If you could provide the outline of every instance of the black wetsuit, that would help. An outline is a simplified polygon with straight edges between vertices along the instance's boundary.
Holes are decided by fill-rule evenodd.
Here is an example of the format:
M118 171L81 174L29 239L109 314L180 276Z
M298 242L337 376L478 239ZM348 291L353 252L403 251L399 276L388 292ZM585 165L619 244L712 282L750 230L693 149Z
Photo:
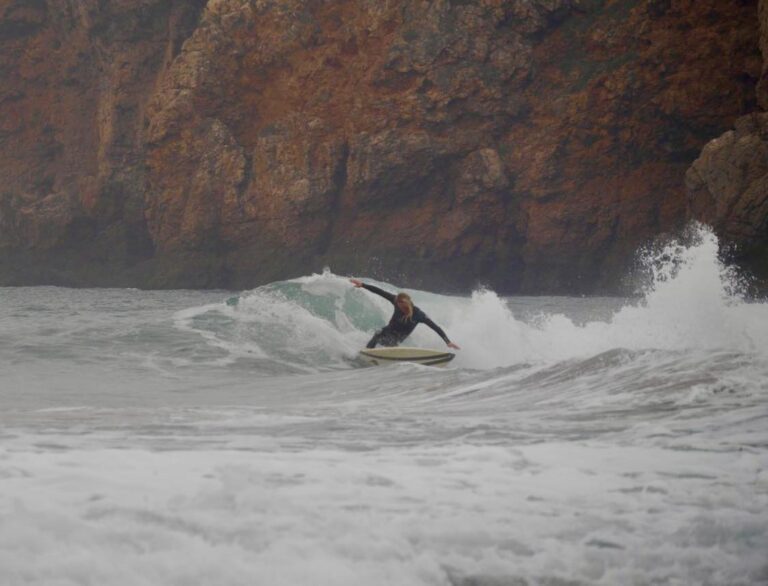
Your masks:
M418 307L414 306L412 318L408 320L405 315L395 303L396 296L372 285L363 284L362 287L385 298L394 305L394 312L388 325L378 331L368 343L366 348L373 348L377 345L386 346L397 346L410 335L418 324L422 323L428 326L433 330L449 345L450 340L442 329L436 324Z

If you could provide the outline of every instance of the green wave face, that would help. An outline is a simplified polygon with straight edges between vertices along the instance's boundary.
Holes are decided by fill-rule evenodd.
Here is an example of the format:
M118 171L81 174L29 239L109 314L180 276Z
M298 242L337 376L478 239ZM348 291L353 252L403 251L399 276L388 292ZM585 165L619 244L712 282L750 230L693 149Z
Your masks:
M223 303L180 312L179 326L197 332L213 346L240 355L241 359L258 362L257 366L270 374L281 371L294 372L346 368L354 365L358 350L363 347L374 331L385 325L391 315L391 304L363 290L354 288L347 279L327 272L288 281L275 282L227 299ZM392 291L396 289L384 283L376 283Z

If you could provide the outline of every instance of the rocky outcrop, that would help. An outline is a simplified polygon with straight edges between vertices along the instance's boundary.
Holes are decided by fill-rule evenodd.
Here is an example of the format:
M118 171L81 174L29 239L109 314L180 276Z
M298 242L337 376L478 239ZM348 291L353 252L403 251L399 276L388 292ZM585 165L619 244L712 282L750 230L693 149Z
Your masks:
M371 274L415 285L456 288L483 282L505 291L591 291L616 287L636 247L656 234L677 228L686 220L685 171L705 143L755 107L755 88L761 73L755 3L748 0L450 0L414 1L217 0L199 1L0 0L0 271L0 282L209 287L244 287L329 266L337 272Z
M745 264L758 279L768 283L768 113L762 111L737 119L734 129L709 142L687 173L686 180L689 193L689 209L692 217L713 226L721 237L732 246L731 256ZM768 78L768 2L761 1L759 9L761 27L760 44L765 59L757 94L761 110L768 108L768 88L765 83Z
M687 184L692 196L691 203L693 215L716 228L718 232L730 240L748 245L760 242L768 237L768 112L746 116L738 120L735 129L708 143L700 156L690 168L687 175Z

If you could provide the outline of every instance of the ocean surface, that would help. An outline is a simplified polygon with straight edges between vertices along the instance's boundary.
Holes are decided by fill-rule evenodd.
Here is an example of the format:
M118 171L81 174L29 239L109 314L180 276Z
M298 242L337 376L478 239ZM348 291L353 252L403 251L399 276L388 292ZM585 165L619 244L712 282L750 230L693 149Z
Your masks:
M243 292L0 288L0 584L12 586L367 585L419 586L734 585L768 584L768 303L744 300L732 272L718 262L718 241L704 230L693 245L674 244L647 259L649 283L636 298L501 297L488 290L462 298L411 290L414 299L463 349L445 370L408 364L363 368L355 354L390 315L387 303L328 271ZM440 338L421 325L408 344L444 348ZM394 291L404 284L378 283Z

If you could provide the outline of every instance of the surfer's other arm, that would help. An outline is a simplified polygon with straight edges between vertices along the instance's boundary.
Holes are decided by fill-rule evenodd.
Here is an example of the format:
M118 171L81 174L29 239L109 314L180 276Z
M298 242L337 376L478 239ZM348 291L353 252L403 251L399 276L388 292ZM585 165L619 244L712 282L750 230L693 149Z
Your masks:
M429 318L427 315L420 311L417 319L418 323L422 323L428 326L440 336L449 348L460 349L459 346L451 342L444 330Z
M363 288L384 298L394 304L395 302L395 295L387 292L375 286L363 283L363 282L357 279L350 279L350 281L354 286L359 288Z

